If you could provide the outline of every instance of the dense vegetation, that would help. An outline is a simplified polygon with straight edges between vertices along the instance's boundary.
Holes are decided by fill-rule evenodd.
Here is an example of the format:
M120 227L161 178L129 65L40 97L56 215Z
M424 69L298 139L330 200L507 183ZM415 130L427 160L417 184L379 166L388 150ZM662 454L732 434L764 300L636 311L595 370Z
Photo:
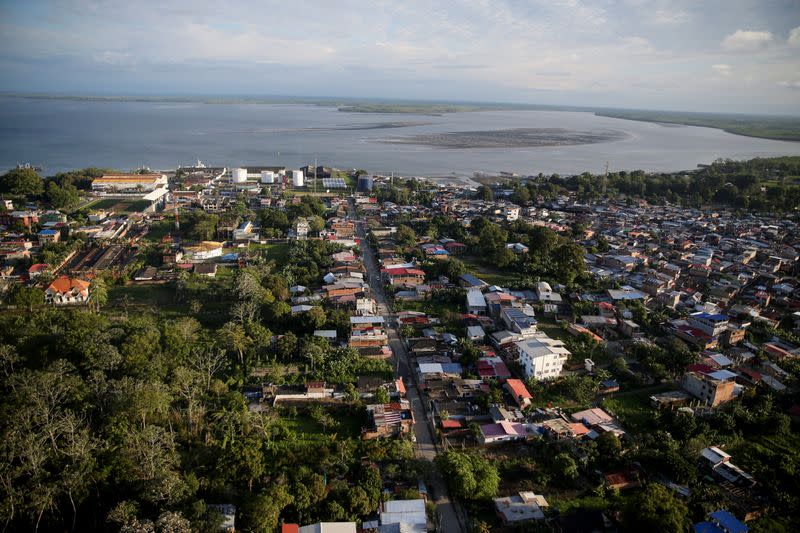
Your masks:
M392 375L385 362L363 359L353 350L337 348L310 334L321 327L347 332L348 314L322 305L307 313L292 317L288 301L290 284L317 280L333 248L323 241L304 241L288 250L294 259L284 267L254 258L253 265L222 282L180 277L172 286L173 298L185 308L177 318L117 301L106 304L105 285L94 285L103 297L88 310L45 309L40 289L29 297L10 295L18 309L0 315L0 389L0 449L3 455L0 476L4 494L0 519L8 530L209 531L220 518L207 505L232 502L239 507L237 530L272 531L281 520L309 523L320 520L354 520L375 510L382 491L382 471L398 481L415 482L420 471L409 442L365 443L357 438L365 415L353 385L359 375ZM265 382L291 384L317 378L344 385L348 400L331 406L250 409L243 393L256 366ZM217 326L198 321L209 300L225 300L229 321Z
M532 178L525 184L516 184L514 199L522 204L538 197L554 198L564 191L574 191L582 201L595 201L607 196L612 197L622 195L644 199L657 204L665 202L695 207L706 205L715 205L759 211L766 210L785 212L795 211L800 205L800 157L762 158L745 161L719 160L698 170L679 175L667 174L648 174L642 171L610 173L606 176L587 173L567 178L556 175L546 177L542 175Z
M717 128L734 134L771 139L793 141L800 141L800 118L794 117L766 116L759 116L735 114L701 113L636 110L603 110L594 113L601 116L648 122L666 123L705 127Z

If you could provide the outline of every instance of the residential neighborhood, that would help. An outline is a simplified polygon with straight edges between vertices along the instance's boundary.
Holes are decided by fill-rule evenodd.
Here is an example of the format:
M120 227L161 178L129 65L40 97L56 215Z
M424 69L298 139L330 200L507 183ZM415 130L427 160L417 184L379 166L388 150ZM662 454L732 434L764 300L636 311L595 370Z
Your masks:
M176 513L195 497L199 529L294 531L635 531L639 524L663 524L663 531L775 531L797 500L797 480L791 467L797 459L800 295L797 213L738 212L720 205L692 207L622 193L588 199L565 178L494 179L469 184L385 176L313 166L298 170L275 167L210 168L203 165L162 172L87 173L73 205L56 209L32 195L14 198L0 215L4 329L2 349L9 405L39 405L29 399L57 376L67 376L49 409L72 421L74 403L91 394L92 412L111 419L73 420L77 432L99 432L118 441L121 457L108 463L130 480L115 488L132 499L142 488L180 484L189 496L163 496ZM87 506L107 507L108 519L131 528L148 519L111 493L86 497ZM78 465L79 456L65 456L61 433L49 447L52 465ZM46 436L51 422L18 420ZM36 370L38 377L13 377L20 363ZM151 449L159 450L159 469L143 462ZM190 462L200 477L190 483L181 472ZM8 449L23 465L24 448Z

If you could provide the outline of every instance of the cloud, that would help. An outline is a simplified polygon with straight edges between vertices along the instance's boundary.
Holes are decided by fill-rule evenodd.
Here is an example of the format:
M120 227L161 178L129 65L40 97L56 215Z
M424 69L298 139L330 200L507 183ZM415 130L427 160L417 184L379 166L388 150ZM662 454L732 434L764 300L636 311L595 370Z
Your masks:
M653 14L651 21L656 24L668 25L685 23L689 21L690 17L688 13L682 10L662 9L658 9Z
M715 64L711 66L711 67L714 72L720 76L727 77L731 76L732 72L730 65L726 64Z
M752 31L739 29L732 34L725 37L721 44L723 48L730 51L751 51L759 49L773 41L773 34L768 31Z
M800 47L800 25L791 30L789 35L788 42L789 46L796 46Z
M793 81L782 81L778 83L778 86L791 89L800 90L800 80L795 80Z

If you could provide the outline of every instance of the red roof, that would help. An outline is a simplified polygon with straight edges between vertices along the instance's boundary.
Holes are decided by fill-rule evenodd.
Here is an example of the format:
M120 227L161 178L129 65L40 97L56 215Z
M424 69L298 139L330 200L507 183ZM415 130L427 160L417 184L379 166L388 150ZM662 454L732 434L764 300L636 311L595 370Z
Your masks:
M295 524L283 524L281 528L281 533L299 533L299 525Z
M442 421L442 427L445 429L458 429L463 427L463 425L461 421L456 419L447 419Z
M74 289L81 293L85 293L88 294L90 283L87 281L66 276L60 276L47 287L55 292L63 294L69 292Z
M424 276L424 271L418 269L401 267L399 268L390 268L385 270L386 273L391 276L411 275L420 276Z
M705 374L712 374L715 370L711 366L703 364L693 364L686 367L686 372L695 372Z
M529 399L533 397L520 379L508 379L506 383L513 393L516 398Z
M402 378L398 378L396 381L396 386L398 393L402 394L406 394L406 389Z

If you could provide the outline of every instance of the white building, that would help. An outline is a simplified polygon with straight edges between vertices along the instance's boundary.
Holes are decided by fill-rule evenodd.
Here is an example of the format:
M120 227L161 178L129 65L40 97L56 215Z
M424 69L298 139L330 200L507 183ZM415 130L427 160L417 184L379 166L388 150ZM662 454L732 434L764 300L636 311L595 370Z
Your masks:
M183 250L185 258L191 262L198 262L216 258L222 256L223 250L223 243L212 241L202 241L195 244L185 246Z
M558 377L570 353L565 347L561 340L553 339L538 331L534 336L514 343L517 349L520 364L527 378L533 377L538 380L552 379Z
M699 312L690 315L687 321L689 325L702 331L711 337L715 338L722 334L728 327L729 322L727 316L720 314L713 314L705 312Z
M466 293L467 307L467 313L478 315L486 315L486 301L484 296L479 289L471 289Z
M92 180L92 191L107 191L105 192L130 190L151 191L158 188L167 186L167 176L162 174L107 174Z

